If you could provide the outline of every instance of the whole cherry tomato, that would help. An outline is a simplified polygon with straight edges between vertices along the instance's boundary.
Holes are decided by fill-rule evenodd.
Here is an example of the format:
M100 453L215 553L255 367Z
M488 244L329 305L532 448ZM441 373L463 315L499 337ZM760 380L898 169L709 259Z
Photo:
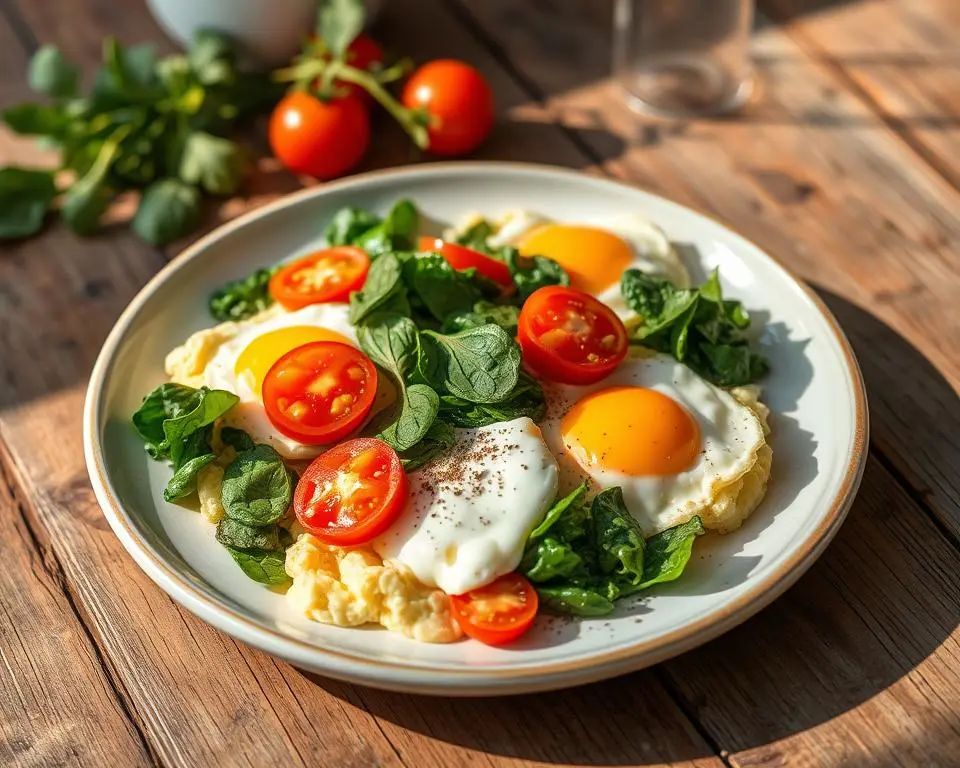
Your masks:
M309 174L323 180L332 179L345 173L358 163L366 151L370 138L370 124L368 112L361 99L353 96L338 98L325 102L305 92L291 92L276 105L270 119L268 134L271 148L275 155L287 168L295 173Z
M404 87L401 98L403 105L410 109L424 109L428 116L429 151L435 154L452 156L468 153L477 147L491 131L494 120L494 100L489 84L480 72L464 62L447 59L429 62L414 72Z

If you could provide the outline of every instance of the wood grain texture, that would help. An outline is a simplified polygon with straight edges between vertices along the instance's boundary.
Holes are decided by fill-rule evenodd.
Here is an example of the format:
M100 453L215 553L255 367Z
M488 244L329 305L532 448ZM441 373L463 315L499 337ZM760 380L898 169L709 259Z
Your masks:
M97 647L91 641L65 593L63 577L55 563L43 560L3 475L0 472L0 539L3 543L3 567L0 571L0 708L0 764L7 766L112 765L140 766L153 764L147 747L125 710L102 666Z
M840 81L830 67L811 60L776 27L766 26L754 38L761 94L741 118L724 120L668 121L641 118L627 108L618 90L606 78L610 41L609 20L592 3L549 0L520 4L502 0L451 0L505 58L509 59L552 118L567 127L608 172L727 222L830 296L862 361L869 389L874 441L953 535L960 541L960 348L960 313L952 311L960 288L957 252L960 235L960 194ZM619 138L625 148L619 156L603 160L610 144L595 137L606 134Z
M281 663L238 644L180 610L142 575L110 532L88 488L79 442L82 388L98 347L124 304L165 259L118 229L94 240L78 240L56 224L39 239L5 248L0 265L0 339L5 351L0 370L7 385L0 394L0 435L10 447L12 468L28 518L40 537L44 555L59 562L76 592L85 619L159 760L166 765L238 764L407 765L474 765L480 750L490 750L487 765L525 765L542 758L559 763L585 758L623 763L717 766L721 764L651 672L595 688L588 698L572 692L538 700L457 704L431 699L416 699L417 720L407 720L410 699L308 678ZM104 2L91 2L91 16L75 27L56 23L52 2L31 2L15 6L39 41L63 43L66 52L89 68L98 55L86 36L104 36L113 26ZM559 161L582 162L582 157L557 130L537 124L507 132L489 151L507 154L507 146L537 148L546 160L552 141ZM437 6L439 27L470 57L480 62L502 91L521 101L522 93L443 8ZM383 20L399 45L416 29L409 6L397 1ZM156 34L143 9L132 6L124 16L124 40L133 41ZM10 37L3 51L10 71L23 72L27 52ZM578 742L558 741L544 723L580 723ZM26 97L19 77L1 81L3 104ZM377 152L406 151L405 138L387 135ZM615 701L636 701L644 716L641 725ZM597 731L610 735L609 743L588 746L584 739ZM0 158L14 154L7 136L0 140ZM383 164L404 162L403 153L376 160ZM34 361L36 348L57 350Z

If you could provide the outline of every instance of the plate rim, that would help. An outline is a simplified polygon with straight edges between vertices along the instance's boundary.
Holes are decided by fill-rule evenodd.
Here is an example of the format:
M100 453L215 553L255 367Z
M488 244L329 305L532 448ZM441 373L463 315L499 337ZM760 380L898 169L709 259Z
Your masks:
M860 484L866 462L869 431L867 398L862 374L850 344L835 317L809 285L756 244L719 219L618 179L593 176L578 170L542 164L494 161L433 162L371 171L294 192L218 226L171 259L138 292L116 320L98 355L87 386L83 414L83 444L88 473L99 505L125 550L154 583L191 613L239 640L332 678L401 691L448 695L495 695L553 689L603 679L649 666L708 642L759 612L796 582L826 548L844 520ZM787 560L732 602L696 620L657 637L585 657L549 662L520 669L448 668L413 666L322 647L262 624L229 605L201 593L141 537L108 480L99 432L107 376L111 372L118 348L139 311L156 289L187 263L201 257L211 244L259 219L313 197L319 197L386 178L468 172L472 171L520 173L574 179L579 183L621 187L656 199L685 213L701 217L726 230L751 248L752 255L765 260L805 295L824 320L845 363L854 402L853 445L842 480L824 518Z

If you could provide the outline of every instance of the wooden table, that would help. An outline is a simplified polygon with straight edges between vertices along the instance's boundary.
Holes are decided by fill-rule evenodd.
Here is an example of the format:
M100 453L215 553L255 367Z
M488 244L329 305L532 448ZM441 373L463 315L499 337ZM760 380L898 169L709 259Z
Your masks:
M960 412L956 390L960 377L960 7L954 0L767 0L755 42L762 95L740 118L662 123L631 115L607 80L610 8L594 0L388 0L377 33L392 48L420 59L456 55L480 67L495 87L503 119L478 157L553 163L632 182L726 221L813 283L848 332L864 369L872 412L870 457L859 497L835 542L799 584L753 620L704 647L639 674L564 692L497 700L442 700L385 693L313 677L234 641L183 611L141 573L111 533L90 491L80 447L80 414L85 382L100 344L129 298L179 250L147 248L119 226L94 239L80 240L57 224L31 242L3 245L0 260L0 682L0 764L23 765L481 766L545 764L722 766L960 766ZM139 2L30 0L0 0L0 105L27 98L25 63L39 43L57 43L67 56L93 68L106 34L171 48ZM222 205L223 219L299 184L264 166L247 198ZM366 169L417 161L399 132L383 124ZM0 159L24 162L40 154L27 143L0 133Z

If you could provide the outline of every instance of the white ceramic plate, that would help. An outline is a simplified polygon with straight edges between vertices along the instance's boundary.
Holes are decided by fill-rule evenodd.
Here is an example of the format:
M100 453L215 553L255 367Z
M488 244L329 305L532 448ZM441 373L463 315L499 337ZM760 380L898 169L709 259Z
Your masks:
M678 205L636 189L573 172L538 166L486 163L427 165L362 175L295 194L226 225L198 242L162 271L133 300L106 341L90 380L84 419L86 457L93 486L111 526L133 558L159 586L196 615L245 642L324 675L396 690L454 695L511 693L560 687L616 675L650 665L697 646L738 624L780 595L819 556L843 520L861 477L867 441L867 408L860 372L845 337L818 298L757 247L715 222ZM645 600L620 607L615 614L596 621L539 617L535 629L510 648L496 649L471 641L438 646L418 643L380 629L342 629L309 622L288 611L284 598L248 580L214 539L214 529L196 513L161 500L170 469L148 459L128 420L145 393L164 380L163 356L195 330L213 325L206 308L208 294L221 283L316 246L332 213L347 204L385 211L399 197L411 197L427 217L446 223L473 209L492 214L521 206L560 220L588 221L623 213L641 213L661 225L678 245L697 281L718 264L726 294L743 300L763 330L759 340L774 369L765 383L765 400L772 409L773 474L767 498L739 532L699 539L682 580L654 589Z

